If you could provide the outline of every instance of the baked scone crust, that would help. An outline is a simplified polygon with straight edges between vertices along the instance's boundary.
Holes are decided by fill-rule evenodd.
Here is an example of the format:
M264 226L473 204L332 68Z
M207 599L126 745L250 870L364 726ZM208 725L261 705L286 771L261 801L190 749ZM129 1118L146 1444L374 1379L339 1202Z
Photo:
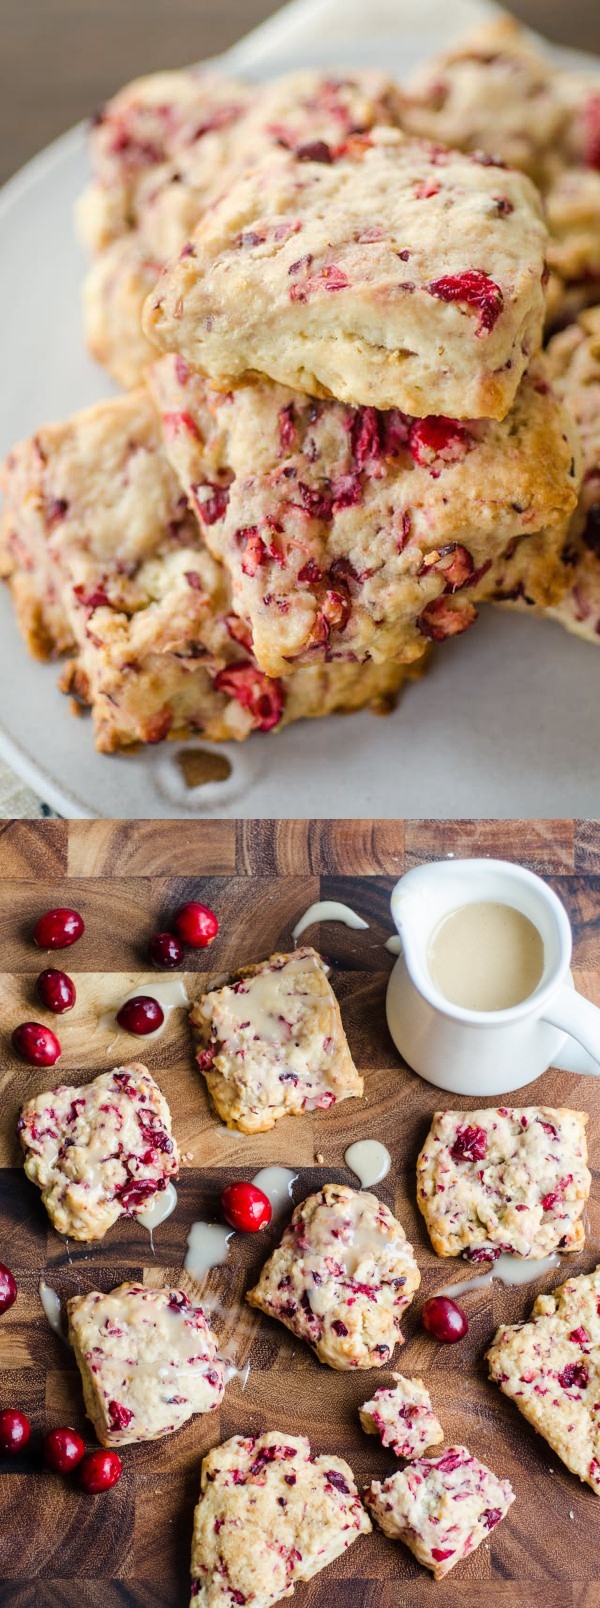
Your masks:
M394 1373L392 1377L394 1385L381 1387L359 1409L360 1422L366 1433L379 1436L383 1446L392 1450L395 1456L410 1460L421 1456L428 1448L444 1440L444 1432L432 1409L430 1394L421 1378Z
M548 363L557 392L573 416L579 431L583 453L583 479L578 507L573 517L563 553L567 590L561 601L549 612L564 626L587 641L600 645L600 304L583 313L576 324L571 325L551 341L548 348Z
M436 1581L443 1579L456 1564L473 1552L505 1516L515 1497L509 1481L500 1479L463 1446L446 1448L438 1457L417 1460L404 1470L397 1472L383 1482L373 1481L365 1496L365 1501L378 1525L392 1539L402 1541L413 1553L419 1562L432 1572Z
M81 1375L87 1414L102 1445L111 1447L160 1438L179 1429L194 1414L217 1410L224 1392L224 1365L218 1355L217 1346L201 1306L194 1306L182 1290L123 1283L108 1293L92 1291L68 1300L69 1337Z
M389 1362L396 1344L402 1343L400 1320L419 1285L420 1274L402 1226L385 1205L370 1193L330 1184L297 1206L279 1245L265 1264L256 1286L246 1294L250 1304L277 1319L311 1346L320 1361L338 1370L379 1367Z
M470 1112L440 1111L434 1114L432 1126L417 1161L417 1203L424 1217L435 1253L444 1257L462 1254L472 1260L492 1260L504 1250L520 1257L543 1258L556 1249L566 1252L581 1250L586 1238L582 1216L592 1183L587 1163L586 1112L536 1106L521 1108L489 1108Z

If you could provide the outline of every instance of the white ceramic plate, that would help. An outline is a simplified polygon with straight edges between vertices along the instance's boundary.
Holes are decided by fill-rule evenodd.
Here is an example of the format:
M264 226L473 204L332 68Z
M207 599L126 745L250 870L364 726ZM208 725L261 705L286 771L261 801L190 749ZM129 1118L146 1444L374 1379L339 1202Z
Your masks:
M0 588L0 754L46 801L65 816L158 817L198 814L283 817L548 816L597 815L600 771L600 655L551 624L487 610L475 629L442 650L426 680L408 691L395 714L384 721L368 715L311 722L228 749L233 771L227 782L187 791L176 763L177 745L167 744L125 758L96 755L89 720L76 720L56 688L57 666L40 666L28 658L15 624L7 591ZM84 131L76 128L29 164L0 195L0 293L3 309L3 381L0 397L0 455L38 426L112 393L110 384L87 358L82 345L79 300L84 263L73 237L71 208L87 176ZM295 1L294 6L231 54L230 65L258 75L302 65L365 64L365 39L350 30L348 0ZM434 47L431 0L418 0L419 34L404 2L402 32L375 31L368 7L368 59L399 75ZM481 9L470 0L459 0L453 28ZM335 33L344 16L343 46Z

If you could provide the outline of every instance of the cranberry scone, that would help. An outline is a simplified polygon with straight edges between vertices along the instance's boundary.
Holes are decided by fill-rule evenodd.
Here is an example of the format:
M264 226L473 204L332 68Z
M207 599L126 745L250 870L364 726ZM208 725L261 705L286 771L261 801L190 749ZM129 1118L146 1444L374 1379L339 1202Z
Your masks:
M218 1355L217 1345L201 1306L194 1306L182 1290L124 1283L108 1293L92 1291L68 1300L69 1337L82 1378L86 1410L101 1444L108 1447L156 1439L179 1429L193 1415L216 1411L224 1394L224 1366Z
M377 1523L388 1537L403 1542L438 1581L486 1540L490 1532L506 1515L516 1496L509 1481L500 1479L463 1446L453 1446L434 1458L417 1460L410 1467L396 1473L383 1482L373 1481L365 1496L365 1500Z
M163 420L166 449L215 557L224 563L231 580L234 610L249 624L255 657L265 673L278 677L294 664L373 658L377 663L418 662L427 644L465 631L477 617L477 602L506 589L509 564L512 588L520 584L542 608L560 597L567 583L561 558L567 524L576 504L579 481L579 448L569 416L552 392L544 366L538 359L522 382L510 415L502 422L410 418L396 410L383 412L305 397L267 381L238 385L233 392L220 393L183 359L170 357L153 366L149 381Z
M572 1277L549 1294L538 1295L528 1322L500 1327L487 1353L490 1375L567 1466L600 1496L600 1266L593 1273Z
M524 175L487 166L468 156L407 138L395 129L379 128L304 159L293 153L277 152L234 182L207 213L178 259L171 263L146 303L144 326L149 339L195 363L219 384L257 373L310 394L422 416L436 414L455 418L506 417L526 368L540 346L544 311L543 276L547 236L538 194Z
M420 1457L426 1449L439 1443L445 1438L442 1426L433 1412L429 1393L422 1379L407 1377L395 1372L392 1376L395 1384L377 1389L372 1397L359 1408L360 1422L366 1433L379 1436L383 1446L392 1450L395 1456L408 1460Z
M554 338L548 347L548 361L556 389L575 419L582 442L584 475L579 503L571 525L563 556L569 587L562 600L548 612L567 628L587 640L600 646L600 305L583 313L579 320Z
M31 1098L21 1109L18 1126L27 1176L41 1188L43 1203L57 1233L82 1241L100 1240L120 1216L136 1217L179 1171L179 1157L167 1101L144 1065L133 1063L99 1075L83 1087L61 1086Z
M364 1083L353 1062L342 1023L339 1004L328 980L328 969L314 948L302 947L289 954L276 953L263 962L238 969L227 985L211 989L193 1005L190 1015L196 1047L196 1062L204 1076L217 1112L226 1125L245 1133L268 1131L282 1117L331 1107L342 1099L362 1096Z
M499 1107L468 1112L438 1111L417 1162L417 1203L423 1215L436 1254L446 1257L462 1254L470 1261L494 1261L502 1251L522 1257L542 1258L558 1249L564 1252L580 1251L586 1239L582 1214L591 1189L591 1175L587 1166L586 1113L572 1110L540 1107L513 1108Z
M297 1206L278 1246L267 1261L256 1286L246 1294L250 1304L278 1320L312 1347L319 1360L338 1370L381 1367L389 1361L396 1345L403 1343L399 1322L421 1281L413 1251L398 1220L376 1196L344 1186L329 1184Z
M296 1583L313 1578L363 1534L371 1533L371 1524L358 1495L353 1473L344 1459L329 1454L313 1455L307 1438L271 1431L257 1436L235 1436L211 1450L202 1462L200 1496L195 1512L191 1562L192 1608L231 1608L231 1604L245 1604L247 1608L268 1608L293 1594Z

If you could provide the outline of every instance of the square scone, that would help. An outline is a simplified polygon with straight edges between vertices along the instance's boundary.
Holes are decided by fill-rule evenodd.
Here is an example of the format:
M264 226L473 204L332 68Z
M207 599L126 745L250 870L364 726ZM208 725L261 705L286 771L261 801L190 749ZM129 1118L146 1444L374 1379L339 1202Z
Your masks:
M487 1354L490 1375L568 1468L600 1496L600 1266L591 1273L573 1277L549 1294L538 1295L528 1322L500 1327Z
M393 1385L381 1387L359 1409L360 1422L366 1433L379 1436L383 1446L392 1450L395 1456L408 1460L420 1457L427 1448L441 1442L444 1437L442 1426L433 1412L430 1395L422 1379L416 1377L410 1378L396 1372L392 1377Z
M21 1109L18 1124L26 1174L41 1189L43 1202L57 1233L82 1241L100 1240L121 1215L136 1217L179 1171L179 1156L166 1100L145 1066L136 1062L101 1074L83 1087L61 1086L31 1098Z
M317 152L273 154L230 185L202 220L177 261L172 261L145 304L144 332L164 350L178 353L223 386L257 372L299 391L381 409L399 408L412 415L502 419L511 407L522 375L540 346L544 312L543 274L547 235L538 194L526 176L403 135L392 128L378 128Z
M515 1497L509 1481L500 1479L463 1446L454 1446L443 1451L438 1457L418 1460L405 1470L397 1472L383 1482L373 1481L364 1498L378 1525L390 1539L402 1541L438 1581L486 1540L490 1532L506 1515Z
M600 304L583 313L577 323L570 325L550 342L548 349L548 363L556 391L572 414L579 431L583 453L583 479L578 507L573 517L563 552L568 589L562 600L548 612L568 629L588 641L600 647Z
M587 1166L586 1113L567 1109L536 1107L514 1108L500 1107L467 1112L438 1111L417 1162L417 1203L424 1217L435 1253L444 1257L460 1255L471 1261L494 1261L503 1251L521 1257L543 1258L554 1251L580 1251L586 1239L582 1214L591 1189L591 1175Z
M235 1436L210 1451L202 1463L200 1498L195 1511L192 1550L192 1608L223 1608L242 1603L249 1608L268 1608L293 1594L296 1583L313 1578L363 1534L371 1532L371 1523L358 1495L352 1470L343 1459L328 1454L313 1456L308 1439L273 1430L257 1436Z
M542 608L560 598L567 584L561 554L579 488L579 446L569 415L553 394L542 359L531 366L505 421L410 418L397 410L383 412L305 397L265 380L220 393L182 358L168 358L153 366L148 379L162 416L166 450L213 555L224 564L231 580L233 608L247 624L256 660L268 676L280 676L303 664L373 659L381 663L418 661L428 645L465 631L477 620L477 604L521 583ZM531 563L528 556L535 543L543 547Z
M265 961L238 969L228 984L210 990L195 1003L190 1013L196 1048L196 1062L204 1077L218 1114L226 1125L245 1133L266 1131L285 1115L330 1108L342 1099L362 1096L364 1081L355 1068L343 1027L338 1001L328 980L328 969L315 950L307 946L288 954L275 954Z
M224 1365L218 1355L217 1346L201 1306L194 1306L183 1291L124 1283L107 1294L95 1291L68 1300L69 1337L82 1378L86 1411L101 1444L110 1447L159 1438L180 1428L194 1414L215 1411L224 1394Z
M256 1286L247 1293L248 1303L278 1320L311 1346L319 1360L338 1370L381 1367L388 1363L397 1344L403 1344L400 1320L420 1283L420 1273L401 1224L375 1195L340 1185L329 1184L297 1206L279 1244L265 1264Z

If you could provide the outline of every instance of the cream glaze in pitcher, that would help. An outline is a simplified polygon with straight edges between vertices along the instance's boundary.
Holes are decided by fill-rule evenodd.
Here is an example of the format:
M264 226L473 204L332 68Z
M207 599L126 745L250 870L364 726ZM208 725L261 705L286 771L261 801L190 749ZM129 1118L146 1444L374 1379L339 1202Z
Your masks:
M511 862L483 859L437 861L411 870L394 887L390 907L403 949L390 977L387 994L387 1020L393 1040L408 1065L431 1084L456 1094L485 1097L507 1093L533 1081L551 1065L563 1070L600 1076L600 1010L575 991L571 974L572 934L566 910L552 889L537 875ZM520 912L537 930L542 941L541 975L534 989L517 1003L503 1009L477 1010L453 1003L441 992L431 973L431 942L444 919L468 906L481 906L483 902Z

